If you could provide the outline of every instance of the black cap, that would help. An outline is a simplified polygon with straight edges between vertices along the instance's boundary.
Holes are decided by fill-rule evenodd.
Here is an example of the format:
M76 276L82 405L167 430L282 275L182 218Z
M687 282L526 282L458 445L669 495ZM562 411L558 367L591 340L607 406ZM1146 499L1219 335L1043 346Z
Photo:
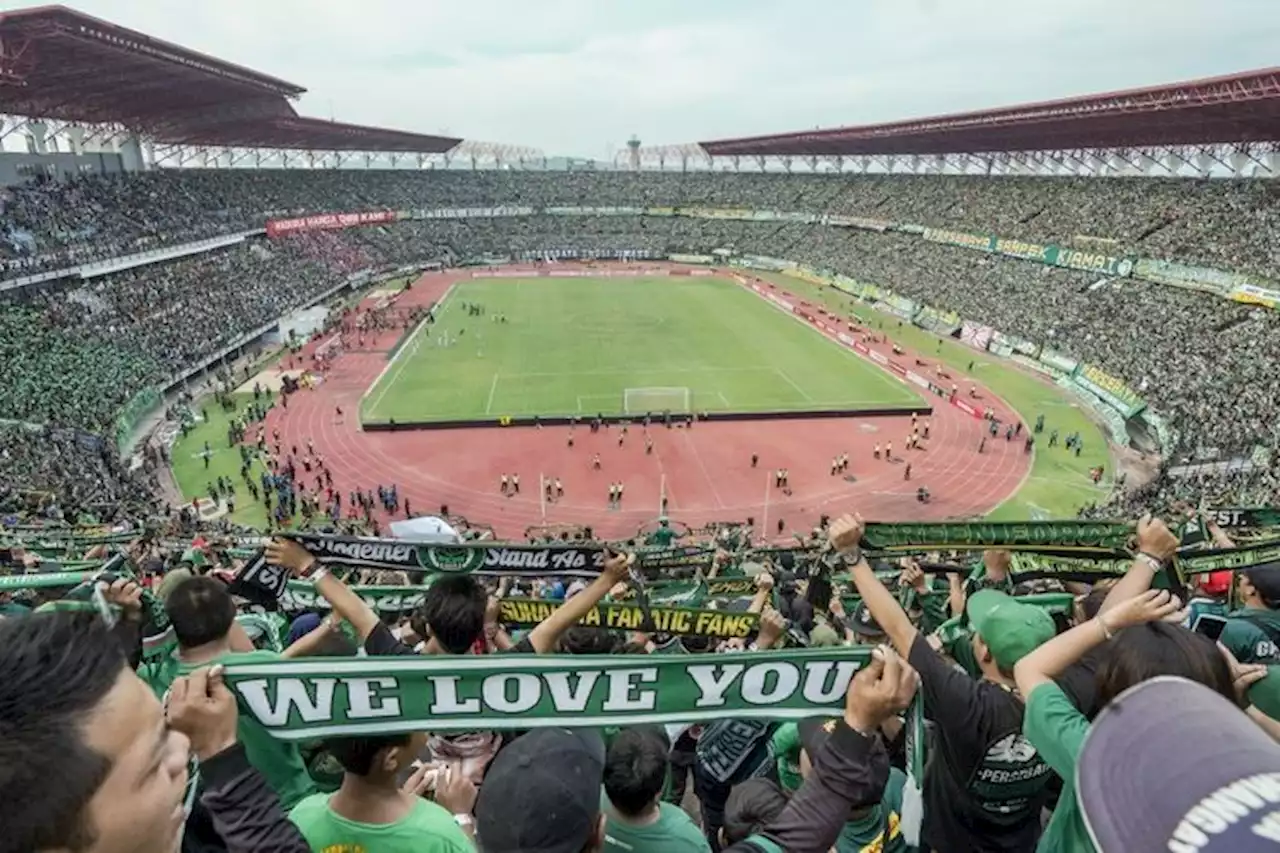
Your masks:
M523 735L497 754L484 778L475 808L477 843L487 853L581 853L598 823L606 749L597 731L544 728Z
M1212 689L1183 678L1161 676L1142 682L1121 693L1099 714L1086 735L1075 771L1076 797L1097 853L1137 853L1141 851L1194 850L1198 853L1250 853L1277 850L1276 842L1255 831L1273 814L1276 791L1280 791L1280 747L1242 711Z

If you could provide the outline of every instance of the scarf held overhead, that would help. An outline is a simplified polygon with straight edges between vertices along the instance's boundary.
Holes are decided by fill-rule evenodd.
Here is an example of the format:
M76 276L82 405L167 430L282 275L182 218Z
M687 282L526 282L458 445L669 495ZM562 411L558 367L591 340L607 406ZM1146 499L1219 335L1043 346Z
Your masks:
M722 719L791 719L842 712L850 679L869 659L872 647L844 647L716 655L582 656L501 655L302 660L226 666L224 680L237 693L241 707L271 734L285 740L421 731L518 730L556 726L589 727L688 722Z

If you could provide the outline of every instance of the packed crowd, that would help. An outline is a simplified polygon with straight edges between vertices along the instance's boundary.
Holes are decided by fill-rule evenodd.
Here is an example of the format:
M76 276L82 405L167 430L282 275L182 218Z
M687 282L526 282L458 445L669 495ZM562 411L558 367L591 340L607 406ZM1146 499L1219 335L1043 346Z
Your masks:
M419 262L452 263L479 256L567 250L710 253L716 249L786 258L873 283L1099 366L1126 381L1167 418L1181 442L1165 454L1175 460L1196 455L1226 458L1276 443L1277 401L1269 373L1280 358L1276 313L1136 280L1099 281L1098 276L921 241L911 236L790 223L673 217L533 215L401 222L340 232L302 234L271 241L256 237L230 247L89 279L72 279L5 291L0 297L0 414L18 421L106 433L123 405L143 388L162 385L249 333L318 297L356 271ZM197 170L37 184L6 189L0 214L0 245L28 270L260 227L267 218L327 210L572 204L586 206L731 206L840 212L1045 239L1110 233L1122 249L1159 239L1179 258L1198 259L1182 250L1201 238L1178 237L1195 223L1214 230L1202 244L1243 269L1255 255L1243 244L1266 232L1274 210L1263 182L1224 182L872 176L490 172L448 171L416 172ZM1226 210L1250 227L1225 227ZM1266 478L1252 478L1252 491L1266 494Z
M154 483L140 472L131 472L117 454L115 447L92 434L77 430L19 424L0 424L0 516L23 513L48 520L87 523L91 520L111 522L117 518L146 514L155 508Z
M1120 578L1097 582L1018 580L1019 559L1006 550L890 561L865 556L862 519L846 514L820 532L820 551L752 552L746 540L721 534L703 587L723 583L723 605L754 620L746 637L579 625L601 604L636 601L635 543L607 555L598 576L565 583L443 575L408 605L377 596L382 585L402 603L410 579L402 572L363 572L358 582L291 539L274 540L264 548L267 562L315 591L315 598L264 613L237 578L247 560L215 535L176 541L173 528L114 545L86 545L85 559L126 558L113 571L72 586L22 586L23 574L44 571L56 529L0 551L7 583L0 595L0 851L89 850L118 853L187 851L489 853L974 853L1130 853L1159 850L1246 853L1275 849L1269 794L1280 760L1280 564L1254 565L1240 572L1235 592L1210 578L1185 603L1164 587L1180 539L1158 518L1138 521L1133 562ZM509 674L507 693L467 680L466 671L527 672L527 655L598 656L542 659L543 673L595 666L602 655L637 659L603 705L613 724L578 722L595 681L565 682L564 717L530 730L511 711L490 730L432 730L431 718L485 707L512 704L510 685L535 676ZM701 711L655 668L713 666L698 681L723 696L737 667L823 656L861 662L843 690L805 687L806 701L827 711L759 716L748 699L718 715ZM350 730L307 738L284 737L293 718L257 694L273 676L261 665L294 660L315 670L316 700L298 694L303 721L325 720L336 672L366 721ZM427 713L390 698L396 679L361 680L344 659L374 671L383 656L404 667L466 656L468 664L422 669L418 677L453 681ZM529 585L553 606L530 625L503 604ZM660 724L627 721L646 689L657 695ZM782 690L781 669L772 685L741 686L742 696ZM646 595L659 595L663 581L650 575ZM1215 545L1233 544L1210 523ZM244 666L266 680L244 681Z
M764 174L714 172L544 172L533 170L208 170L155 171L123 179L90 175L69 183L52 181L6 189L0 201L0 252L19 272L46 269L222 234L261 228L268 219L297 214L374 209L572 205L622 207L707 206L854 215L903 224L952 228L1032 241L1063 243L1114 254L1169 259L1271 275L1277 267L1277 250L1268 236L1280 230L1280 203L1271 181L1129 178Z

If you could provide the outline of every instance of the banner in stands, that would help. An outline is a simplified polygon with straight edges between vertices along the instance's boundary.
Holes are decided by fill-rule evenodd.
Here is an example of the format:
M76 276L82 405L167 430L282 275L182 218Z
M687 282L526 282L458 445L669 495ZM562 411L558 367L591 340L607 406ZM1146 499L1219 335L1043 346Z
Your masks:
M1238 302L1263 306L1275 310L1280 308L1280 291L1259 287L1248 283L1240 285L1229 294L1230 298Z
M962 342L978 350L986 350L995 332L992 327L966 320L962 323L960 338Z
M1054 260L1045 262L1058 266L1072 269L1097 272L1118 277L1127 277L1132 274L1134 267L1134 260L1130 258L1118 258L1099 253L1056 247L1047 247L1054 251Z
M990 350L1000 355L1007 356L1015 352L1031 356L1037 355L1040 347L1032 342L997 331L993 335Z
M1145 407L1145 403L1139 395L1119 379L1094 366L1086 364L1080 366L1074 376L1074 381L1120 411L1126 418L1134 416Z
M1229 460L1214 462L1195 463L1172 466L1167 469L1167 476L1174 478L1182 478L1216 476L1252 472L1256 467L1251 460L1242 458L1234 458Z
M1070 374L1075 372L1079 365L1078 361L1061 354L1045 346L1040 354L1039 358L1041 362L1063 372L1065 374Z
M1033 357L1005 348L998 348L993 344L990 350L996 354L1005 357L1032 370L1050 377L1056 380L1069 378L1069 374L1065 374L1056 368ZM1078 386L1072 385L1073 390L1082 391ZM1086 395L1091 399L1096 399L1091 395Z
M838 274L831 279L830 286L853 295L860 295L862 292L862 285L854 279Z
M746 220L753 220L757 218L757 212L749 209L715 208L696 207L684 207L675 209L675 214L696 218Z
M995 238L992 251L999 254L1052 265L1056 256L1056 247L1017 240L1004 238Z
M1134 269L1134 275L1142 279L1165 285L1203 291L1225 298L1236 288L1249 283L1249 276L1210 268L1193 266L1169 261L1142 258L1138 260Z
M530 216L536 212L534 208L529 206L500 206L499 207L473 208L420 209L407 212L407 217L413 219L455 219Z
M961 317L956 313L924 305L912 320L915 324L943 335L949 336L961 327Z
M568 248L560 247L537 250L526 250L517 254L518 260L531 261L592 260L607 259L605 260L660 260L665 258L664 253L648 249L613 249L607 250ZM583 271L581 275L604 276L610 274L606 271Z
M992 235L978 235L943 229L925 228L922 235L926 241L951 245L988 252L995 252L996 238Z
M789 264L781 271L785 274L820 286L829 286L832 282L832 277L825 272L816 270L806 266L794 266Z
M824 217L827 224L837 226L853 227L865 230L884 232L891 227L892 223L886 221L850 216L830 214Z
M384 210L359 212L322 214L294 218L270 220L266 223L266 235L272 238L287 234L310 231L342 229L396 221L399 217L397 212Z
M1035 261L1048 265L1102 273L1113 276L1126 277L1133 273L1134 261L1129 258L1119 258L1103 254L997 237L993 235L981 235L943 229L925 228L922 235L926 241L951 245Z
M770 271L786 271L794 266L791 262L770 257L746 255L731 260L731 265Z
M670 254L667 258L671 261L677 263L707 265L713 264L717 261L713 256L707 255L683 254Z
M908 321L912 320L919 306L915 301L881 289L879 298L875 305L880 310L885 311Z

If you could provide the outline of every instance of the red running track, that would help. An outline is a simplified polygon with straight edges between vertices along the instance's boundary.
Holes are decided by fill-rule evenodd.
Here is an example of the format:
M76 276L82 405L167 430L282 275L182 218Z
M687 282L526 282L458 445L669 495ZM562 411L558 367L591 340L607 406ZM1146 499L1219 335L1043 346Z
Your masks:
M345 497L352 489L369 490L395 483L416 514L435 514L446 504L450 513L492 525L500 536L514 538L544 519L538 475L562 479L565 497L544 507L547 523L591 524L599 537L626 538L657 516L664 476L670 517L697 527L712 520L742 520L750 515L774 537L780 518L787 531L810 529L821 516L857 510L870 520L936 520L984 515L1014 493L1031 470L1022 440L988 439L985 453L977 452L986 424L939 398L932 398L931 436L920 450L903 450L911 428L910 416L893 417L700 423L691 429L650 427L655 452L646 456L642 429L634 425L620 447L617 426L593 435L583 425L574 430L575 446L568 448L569 427L523 427L364 433L358 426L359 399L387 364L387 352L400 332L384 332L364 343L384 352L346 352L333 361L321 385L291 395L287 408L275 407L268 416L268 427L281 429L283 451L312 439ZM450 271L424 275L397 303L408 307L437 301L453 281L469 280L469 274ZM1014 414L1004 402L980 387L978 406L993 408L1006 423ZM620 510L607 509L607 486L618 479L625 483L625 499ZM790 495L770 487L766 512L766 489L776 468L789 468ZM847 452L852 482L829 473L832 457ZM520 495L500 495L499 480L503 473L520 475ZM916 370L931 377L936 360L907 351L897 360L927 362ZM896 461L873 460L872 447L892 442ZM926 485L933 498L927 505L915 500L917 486ZM870 347L890 357L890 344L880 343ZM590 460L598 452L603 469L593 471ZM759 468L750 467L751 453L759 453ZM775 287L774 292L798 302L804 301ZM911 481L903 480L906 462L912 466ZM303 353L308 360L315 341Z

